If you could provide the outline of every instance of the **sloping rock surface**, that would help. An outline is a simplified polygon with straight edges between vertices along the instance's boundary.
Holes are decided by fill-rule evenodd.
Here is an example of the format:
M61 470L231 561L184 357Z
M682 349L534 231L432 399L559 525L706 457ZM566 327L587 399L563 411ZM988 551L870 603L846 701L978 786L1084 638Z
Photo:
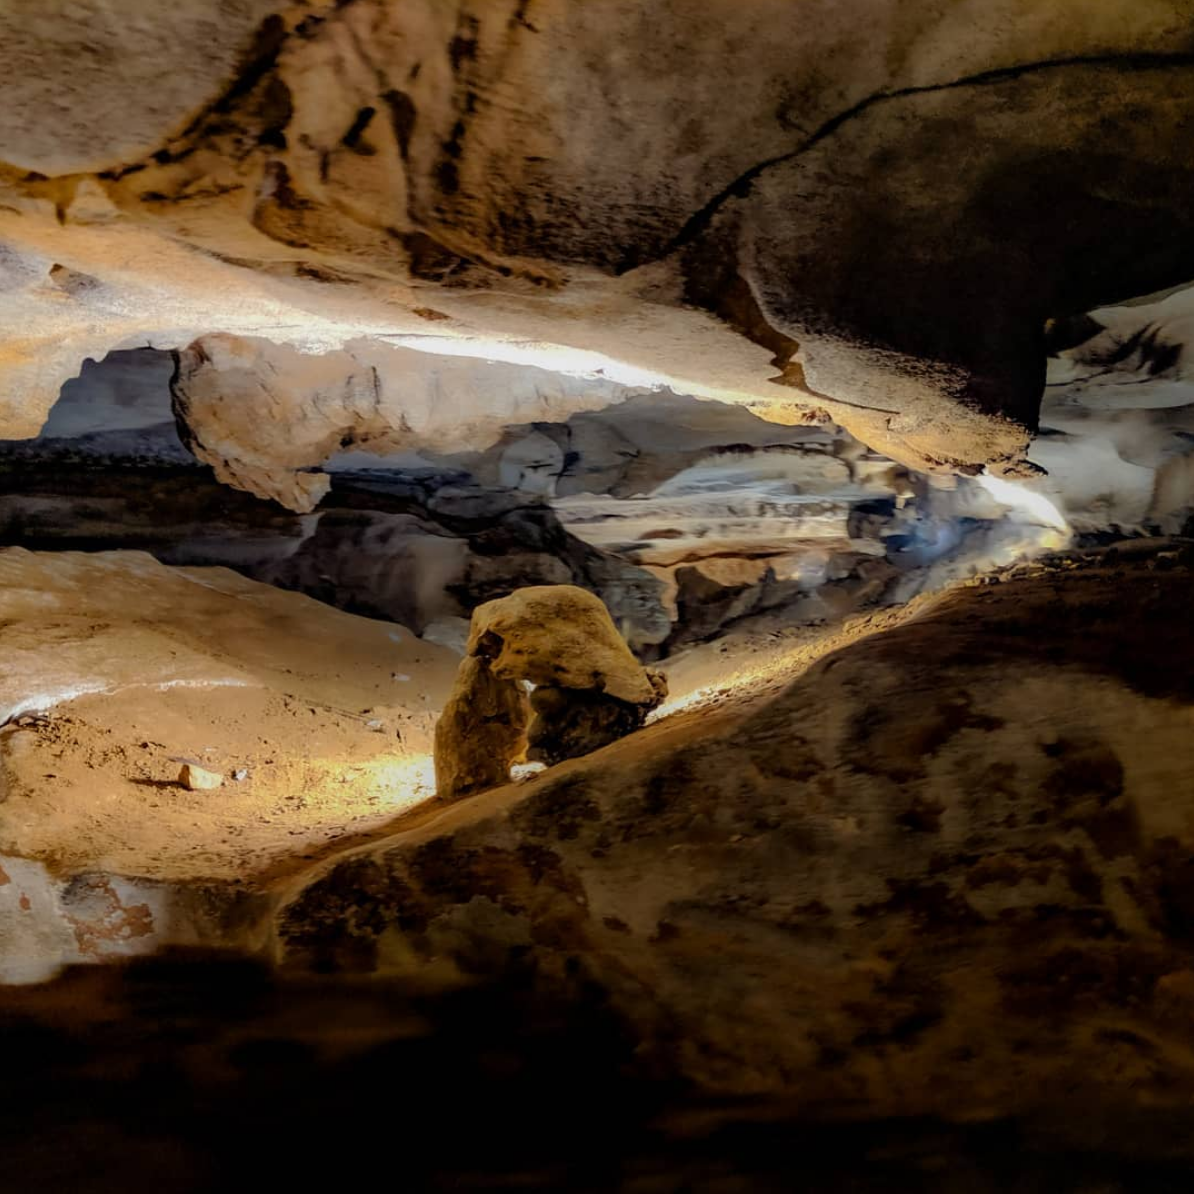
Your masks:
M279 921L280 944L289 967L339 967L407 978L444 990L475 981L515 981L538 993L602 1003L627 1027L641 1066L719 1095L778 1097L817 1114L987 1116L1028 1113L1106 1125L1116 1115L1188 1118L1194 1079L1189 1050L1191 895L1191 636L1188 610L1194 587L1188 549L1148 550L961 588L879 621L815 663L782 694L687 720L681 716L528 784L468 800L425 826L341 861L297 888Z

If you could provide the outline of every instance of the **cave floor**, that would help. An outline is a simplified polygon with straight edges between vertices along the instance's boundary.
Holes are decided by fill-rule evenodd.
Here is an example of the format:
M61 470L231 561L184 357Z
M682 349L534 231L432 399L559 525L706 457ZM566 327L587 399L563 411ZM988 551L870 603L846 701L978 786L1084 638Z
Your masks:
M304 662L315 684L222 683L218 677L183 682L177 669L149 684L132 682L63 699L42 712L19 715L3 730L6 803L0 854L40 860L58 874L95 870L169 882L224 880L263 890L302 874L312 863L439 819L444 810L435 801L428 737L456 660L446 652L436 656L433 675L389 642L386 667L417 667L418 713L397 705L370 706L337 669L335 650L309 651ZM651 749L661 737L678 747L768 703L820 657L929 613L960 587L998 583L998 577L973 581L833 625L767 633L736 633L689 649L664 663L672 693L645 730L610 749L610 761ZM1057 576L1107 557L1101 552L1042 560L1005 571L1008 578ZM189 759L225 778L218 791L189 791L177 781L181 764ZM326 607L206 568L234 590L263 591L274 601L301 604L317 622ZM35 633L22 638L23 657L41 661L62 649L60 620L39 641ZM327 610L340 636L365 628L366 651L383 625ZM291 647L286 628L257 636L257 652L282 660ZM1153 540L1114 549L1163 558L1176 544ZM182 607L162 625L194 628L195 612ZM37 560L99 561L109 557L50 552ZM32 680L10 662L9 686L28 689ZM181 572L142 561L139 565L165 577Z
M1153 540L1029 563L836 626L705 644L671 660L674 699L657 722L602 751L456 805L386 803L388 775L362 779L378 761L376 720L396 723L402 707L367 706L354 686L391 680L385 624L349 618L359 656L321 649L312 623L304 678L273 674L269 637L237 601L322 619L313 602L203 570L216 589L186 580L152 623L181 628L179 594L238 598L218 619L223 674L253 645L256 683L212 689L154 684L73 696L9 726L6 834L25 833L21 848L65 875L118 867L185 888L235 878L280 900L256 912L295 948L286 968L156 941L153 956L71 968L38 985L0 987L0 1040L28 1077L5 1095L0 1136L9 1165L39 1173L40 1188L93 1193L150 1186L180 1191L355 1180L366 1153L322 1144L402 1130L404 1180L411 1189L481 1188L728 1192L801 1188L832 1191L1173 1191L1190 1188L1187 1118L1180 1100L1188 1010L1175 979L1153 996L1121 991L1116 951L1144 950L1119 903L1098 899L1072 860L1061 868L1082 890L1028 891L1047 859L972 834L939 874L962 873L972 908L961 932L952 903L874 904L868 917L848 908L839 924L808 901L782 937L701 877L705 856L735 895L772 882L781 896L816 879L789 864L827 843L743 803L741 824L685 829L703 795L682 761L695 749L710 752L700 776L729 815L752 734L765 762L793 765L818 700L779 709L814 665L890 652L909 677L910 741L922 733L917 694L988 660L985 633L1009 688L1002 708L1012 733L1015 677L1062 663L1084 669L1082 700L1097 714L1102 672L1141 687L1170 719L1124 758L1128 780L1183 757L1189 629L1169 617L1189 583L1190 543ZM714 1100L644 1061L644 1042L662 1050L724 1024L717 1049L764 1037L777 1058L790 1044L751 1022L766 1009L739 1007L717 950L741 950L762 932L743 964L765 966L777 992L794 992L793 1042L820 1017L855 1016L841 1050L826 1046L798 1085L802 1094L875 1062L922 1100L906 1117L864 1095L817 1113L763 1096ZM324 974L306 964L302 894L311 890L338 942L355 949L373 899L389 908L388 872L418 876L441 924L436 953L474 941L478 890L513 905L542 899L533 966L438 989L436 973ZM1030 1080L995 1098L982 1084L1061 1058L1072 1101L1038 1100ZM698 1017L675 1034L639 1022L628 973L660 987L649 1000ZM185 751L217 770L249 772L214 792L183 792L170 779ZM659 807L597 850L589 839L636 791L657 791ZM1067 1017L1050 1010L1060 996L1049 944L1086 965ZM850 984L892 983L917 1014L888 1027L889 998L838 998ZM540 983L559 953L601 979L558 990ZM79 632L102 644L128 594L113 582L114 599ZM915 1002L944 974L957 989L933 1019ZM1186 837L1163 807L1141 818L1149 833ZM965 759L990 715L971 709L959 741ZM892 857L935 834L920 820L881 856ZM1124 583L1154 602L1139 619L1123 617ZM997 1032L988 991L1015 979ZM318 701L321 669L340 677L337 701ZM70 570L106 564L68 556L31 563ZM639 833L659 835L647 867L633 853ZM1100 838L1111 892L1121 848ZM973 1097L933 1101L936 1084L968 1086ZM352 916L334 905L336 871L345 876ZM670 932L629 932L639 910ZM725 997L741 1015L707 1012L702 1001ZM459 1145L437 1145L447 1107ZM142 591L134 619L140 634L154 605ZM1168 978L1185 973L1167 953L1152 969ZM140 580L174 571L139 557ZM579 912L571 872L582 875L588 907ZM213 679L210 650L188 677ZM1052 790L1026 777L1030 806ZM955 783L961 812L972 790L959 770ZM429 663L450 676L456 658L434 655ZM567 915L579 916L584 936L570 941ZM606 852L632 851L611 873ZM535 875L521 888L514 858ZM1024 733L1047 732L1025 712ZM478 922L500 942L502 924Z
M784 1194L795 1189L825 1194L1180 1194L1194 1175L1170 1116L1146 1111L1114 1125L1083 1119L1084 1108L1058 1107L1052 1122L1001 1116L960 1122L928 1117L860 1118L844 1122L792 1117L781 1104L706 1102L680 1087L629 1073L633 1045L600 1006L542 1006L517 987L483 986L432 999L399 984L331 976L286 980L253 963L200 953L179 952L116 966L74 968L44 987L0 988L0 1041L22 1078L0 1090L0 1137L7 1190L110 1194L149 1190L204 1194L210 1191L349 1189L375 1186L380 1168L396 1168L401 1189L414 1191L523 1190L665 1194Z

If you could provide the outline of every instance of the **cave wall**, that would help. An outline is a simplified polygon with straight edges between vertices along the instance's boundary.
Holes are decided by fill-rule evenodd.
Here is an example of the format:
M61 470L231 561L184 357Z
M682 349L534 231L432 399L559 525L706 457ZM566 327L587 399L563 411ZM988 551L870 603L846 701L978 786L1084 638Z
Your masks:
M1194 277L1190 224L1190 2L919 3L719 2L700 11L621 0L579 6L558 0L267 6L245 3L117 12L99 3L17 13L0 135L5 304L23 317L5 349L0 411L11 435L35 433L58 388L85 356L140 342L179 349L207 331L265 336L303 348L335 349L373 331L426 349L439 339L471 354L536 359L554 351L569 369L631 383L671 382L700 397L723 397L784 423L820 410L883 453L923 470L1018 469L1040 397L1044 321ZM155 101L128 119L127 79L145 82ZM205 44L178 73L162 46ZM129 71L93 69L103 46Z

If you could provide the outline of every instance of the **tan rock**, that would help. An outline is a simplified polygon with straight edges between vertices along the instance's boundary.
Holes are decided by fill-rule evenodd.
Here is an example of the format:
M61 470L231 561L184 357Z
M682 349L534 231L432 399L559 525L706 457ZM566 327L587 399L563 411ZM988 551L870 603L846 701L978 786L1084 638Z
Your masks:
M184 763L179 773L178 782L184 787L192 791L213 790L222 786L224 779L222 774L208 770L196 764L190 763Z
M552 763L591 752L642 726L648 710L659 704L667 692L663 675L646 671L631 654L600 598L573 585L531 586L476 608L466 651L454 689L436 729L435 760L438 794L443 798L454 799L507 783L511 766L526 758L529 731L537 760ZM520 684L524 680L536 685L532 728L530 703Z
M635 385L669 385L789 424L824 414L897 458L932 470L1009 463L1022 453L1041 393L1039 331L1049 313L1173 283L1148 246L1185 236L1188 93L1170 51L1188 15L1188 0L941 3L936 0L873 0L863 22L850 5L804 6L799 47L791 45L789 3L710 0L709 21L640 1L581 5L543 0L526 26L485 17L473 40L453 36L466 7L434 0L365 0L320 8L318 22L259 0L191 0L179 5L19 0L0 15L7 67L0 88L0 237L6 249L0 327L39 329L36 341L0 346L0 423L8 434L35 434L66 366L125 342L181 349L206 329L272 337L311 351L342 349L359 336L463 351L480 360L520 361ZM283 463L234 458L228 476L304 504L318 500L314 485L272 475ZM1107 240L1105 203L1136 211L1122 256L1091 254L1078 289L1071 257ZM103 284L76 296L43 282L54 262ZM1179 188L1138 205L1138 179L1165 175ZM374 425L354 400L347 403L348 436ZM1031 186L999 188L1028 161L1040 166ZM449 410L446 424L476 442L477 425ZM1073 203L1060 220L1038 197L1047 191ZM169 47L204 45L200 58L182 63ZM452 133L469 95L468 137ZM255 414L271 413L274 395L257 393ZM1091 163L1089 182L1075 183L1074 161ZM347 425L333 394L328 427ZM1102 151L1110 141L1128 148L1112 162Z
M230 85L263 20L274 6L267 0L194 0L164 6L153 0L121 0L119 6L88 0L79 3L15 1L0 8L0 34L10 62L0 82L0 158L47 175L100 169L150 152ZM203 46L203 53L180 55L175 51L184 45Z
M621 638L604 604L595 595L571 585L531 586L482 605L474 611L468 648L470 655L485 654L491 658L495 676L561 688L594 689L635 705L657 703L655 690L647 674Z
M10 723L0 734L0 865L13 879L0 887L0 983L40 980L67 963L154 952L171 944L234 944L257 932L244 914L259 897L242 897L245 888L307 865L304 857L342 835L374 832L400 812L433 795L430 754L435 715L450 690L459 657L388 622L355 616L219 568L171 568L139 552L34 552L12 547L0 552L0 723ZM218 791L196 782L198 768L224 772ZM370 732L364 718L379 719L402 734Z
M619 402L636 391L612 382L572 378L543 369L415 352L363 339L351 341L341 351L307 352L259 338L216 333L200 338L181 351L172 389L176 417L186 428L188 446L224 483L300 512L312 511L329 490L329 479L318 467L346 447L382 454L416 446L441 449L484 444L508 424L531 417L564 419L578 410L596 409Z

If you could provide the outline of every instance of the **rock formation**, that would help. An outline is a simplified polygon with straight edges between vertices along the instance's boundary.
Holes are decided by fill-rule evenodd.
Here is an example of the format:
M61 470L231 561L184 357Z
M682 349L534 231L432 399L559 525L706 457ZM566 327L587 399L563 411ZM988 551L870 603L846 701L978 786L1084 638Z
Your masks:
M426 451L487 446L508 425L529 417L564 420L573 412L621 402L635 391L598 379L573 379L541 369L428 356L368 340L350 343L343 351L313 354L261 340L215 335L197 340L178 354L178 365L171 385L175 414L188 446L223 481L300 513L312 511L329 490L329 478L319 470L335 453L351 448L376 455L414 447ZM283 441L273 433L280 421L291 430Z
M436 729L435 756L437 786L440 797L451 801L507 782L511 767L528 755L534 761L553 763L588 753L642 726L648 713L667 695L664 677L643 668L630 652L599 597L573 586L532 586L479 606L473 614L469 637L454 689ZM529 703L522 685L535 686Z
M667 682L661 673L648 671L648 675L655 690L655 699L647 703L634 703L611 696L599 690L545 685L537 686L530 695L530 707L534 715L529 727L527 759L551 765L590 753L642 727L653 705L661 703L667 694Z
M1194 586L1194 0L65 0L7 0L0 10L0 1032L15 1073L0 1111L6 1182L74 1193L357 1185L350 1145L403 1129L402 1181L416 1189L1055 1191L1059 1194L1190 1189L1194 1168L1191 598ZM444 1106L458 1126L450 1156L435 1154ZM264 1155L232 1159L250 1121Z
M1001 584L975 584L878 621L818 658L786 689L657 725L594 756L461 805L454 819L414 829L322 871L281 914L280 939L288 966L337 965L446 984L466 981L525 982L547 999L564 991L614 1010L636 1044L635 1065L722 1097L772 1097L827 1116L1038 1116L1076 1141L1132 1106L1188 1122L1194 1072L1188 1060L1189 809L1192 583L1189 553L1151 549L1134 557L1113 552L1065 570L1047 567ZM1125 625L1118 614L1123 585L1143 582L1138 619Z
M509 782L511 767L525 758L529 717L527 696L519 684L495 675L488 656L468 653L461 662L453 689L436 726L434 758L437 794L444 800L456 800Z
M751 628L771 632L827 622L1066 544L1066 523L1085 537L1181 530L1194 510L1194 480L1188 472L1187 384L1178 373L1146 374L1127 385L1126 357L1093 383L1064 362L1079 350L1056 327L1041 432L1029 454L1049 475L997 490L995 478L932 478L906 470L832 425L778 427L737 408L668 392L625 394L613 405L557 421L511 424L485 452L413 452L376 443L336 451L323 463L329 492L310 515L289 515L276 504L231 494L183 447L172 417L168 357L149 350L111 355L68 385L38 440L0 442L0 541L39 547L132 548L150 550L166 563L229 565L256 579L301 591L350 611L394 620L419 631L526 585L572 583L598 593L639 657L663 659L719 635ZM455 388L525 385L536 372L491 365L492 375L474 363L450 377ZM1147 305L1124 308L1128 339L1153 319ZM1180 313L1167 343L1181 344L1180 294L1165 302Z
M337 351L371 334L394 346L543 364L634 385L668 383L790 423L819 410L893 458L922 469L1016 467L1037 417L1045 320L1185 281L1192 275L1185 0L1040 3L1027 18L1018 0L983 5L873 0L863 21L852 6L719 1L704 21L639 0L602 0L581 10L561 0L431 0L286 7L194 0L172 13L144 4L121 25L99 4L13 12L0 139L6 326L32 329L7 343L0 410L9 435L32 435L82 359L137 342L179 349L212 332L263 337L277 344ZM199 40L208 50L181 71L161 47ZM374 415L353 397L344 409L368 436ZM314 496L296 480L295 501Z
M63 964L152 952L174 943L254 947L262 941L263 881L303 866L329 845L375 832L411 804L431 795L430 754L434 719L447 694L457 657L390 624L365 620L217 568L166 568L143 553L34 553L11 547L0 552L0 622L4 664L0 679L0 903L0 982L41 981Z
M505 598L486 603L474 612L468 646L468 654L482 654L491 660L491 669L499 678L542 686L596 690L631 704L650 705L656 694L649 677L621 639L603 603L592 594L573 586L539 586L521 589Z

